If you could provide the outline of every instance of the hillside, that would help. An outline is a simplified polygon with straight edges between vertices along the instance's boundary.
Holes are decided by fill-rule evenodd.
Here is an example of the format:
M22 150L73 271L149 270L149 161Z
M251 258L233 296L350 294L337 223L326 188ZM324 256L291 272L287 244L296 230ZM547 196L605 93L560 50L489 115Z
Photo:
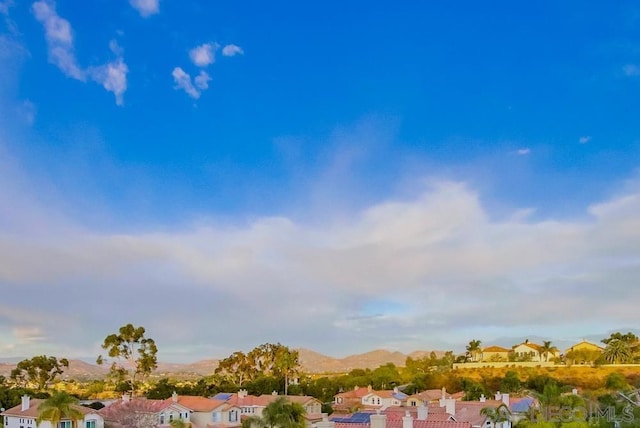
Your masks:
M416 359L430 356L431 351L415 351L408 355L400 352L384 350L375 350L360 354L350 355L343 358L335 358L310 350L302 348L299 349L300 361L305 372L310 373L345 373L357 368L368 369L373 369L378 367L387 363L392 363L398 366L404 366L408 356ZM435 351L438 356L444 355L444 351Z

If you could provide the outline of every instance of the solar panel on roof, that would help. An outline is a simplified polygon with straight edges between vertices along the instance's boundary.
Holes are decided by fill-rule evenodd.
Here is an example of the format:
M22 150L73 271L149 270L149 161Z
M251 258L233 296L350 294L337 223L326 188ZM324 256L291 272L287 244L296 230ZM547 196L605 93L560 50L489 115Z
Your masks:
M217 393L212 399L225 401L229 399L233 394L229 393Z

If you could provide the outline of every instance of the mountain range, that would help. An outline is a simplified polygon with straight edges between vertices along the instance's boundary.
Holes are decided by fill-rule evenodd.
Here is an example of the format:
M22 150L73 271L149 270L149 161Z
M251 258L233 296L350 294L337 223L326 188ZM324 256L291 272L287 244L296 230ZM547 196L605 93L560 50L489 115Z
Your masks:
M301 348L299 352L299 359L304 372L313 374L326 373L346 373L356 368L373 369L390 362L398 366L404 366L407 356L416 359L430 356L431 351L416 351L409 354L381 349L359 354L352 355L342 358L336 358L319 353L312 350ZM158 369L154 372L153 377L174 377L184 379L196 378L212 374L218 365L219 359L208 359L186 364L158 362ZM63 374L63 378L83 380L103 378L108 371L107 367L89 363L78 359L69 359L69 366ZM16 366L17 361L6 361L0 363L0 375L7 377ZM443 355L445 351L434 351L438 357Z

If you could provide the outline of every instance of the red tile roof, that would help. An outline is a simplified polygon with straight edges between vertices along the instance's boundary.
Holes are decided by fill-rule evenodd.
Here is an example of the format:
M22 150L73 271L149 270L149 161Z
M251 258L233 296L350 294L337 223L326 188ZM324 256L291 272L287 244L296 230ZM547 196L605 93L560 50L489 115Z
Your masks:
M483 349L482 351L485 352L510 352L511 350L509 349L493 345L495 346L490 346Z
M210 412L219 407L225 404L225 401L219 400L215 400L199 396L183 396L177 396L177 403L195 412ZM164 401L169 404L174 403L173 398L169 398Z
M40 399L31 398L29 404L29 408L23 411L22 408L22 404L13 407L6 410L0 414L1 415L31 418L38 418L38 406L46 400ZM72 406L85 415L91 413L98 413L93 409L78 405Z

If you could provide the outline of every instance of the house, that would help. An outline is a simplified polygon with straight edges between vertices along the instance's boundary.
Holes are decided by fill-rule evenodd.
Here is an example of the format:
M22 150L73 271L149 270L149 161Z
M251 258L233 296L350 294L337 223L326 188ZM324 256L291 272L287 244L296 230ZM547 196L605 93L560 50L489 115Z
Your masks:
M417 407L423 405L427 406L431 403L438 403L447 398L452 398L458 400L462 399L464 395L463 391L451 394L447 393L445 388L440 389L432 389L423 391L412 395L408 397L404 404L405 406L410 407Z
M509 356L512 351L509 349L498 346L490 346L482 349L480 356L480 361L488 362L490 361L494 362L501 361L509 361Z
M401 406L404 401L405 403L409 395L400 392L397 387L392 390L371 391L362 397L361 404L366 407L380 407L385 408L391 406Z
M568 348L565 352L565 357L568 364L589 364L595 362L601 355L604 350L604 348L588 341L582 339L582 341Z
M37 423L38 413L38 406L46 400L40 399L32 399L27 395L22 396L20 404L4 411L0 414L3 418L4 428L52 428L50 422L44 421L39 424ZM70 428L74 427L83 428L104 428L104 420L98 412L91 408L75 405L74 408L80 411L84 416L82 420L73 421L67 418L63 418L57 428Z
M241 415L241 408L229 404L224 401L197 396L189 396L179 395L174 392L171 398L164 400L166 404L176 403L190 410L190 422L197 427L205 427L210 426L224 428L240 427L241 423L240 413Z
M143 398L131 398L129 395L125 394L122 399L98 411L104 420L105 428L121 428L133 426L160 427L165 426L169 426L172 421L176 420L180 420L186 423L191 423L191 410L188 408L171 399L165 400L155 400Z
M333 408L337 411L348 411L352 409L358 408L362 406L362 397L363 397L373 391L371 387L360 387L356 386L353 390L348 391L339 393L334 396Z
M237 424L243 417L250 416L262 416L262 412L265 407L281 396L276 393L266 395L256 396L248 394L246 390L241 390L236 393L220 393L214 396L211 400L220 402L225 405L214 410L214 418L217 412L220 412L217 421L219 426L229 426L228 424ZM299 403L305 410L305 417L310 424L322 420L322 403L314 397L287 395L286 397L290 402Z
M355 414L350 418L332 418L335 428L472 428L468 422L460 422L450 415L446 415L442 412L433 412L434 406L421 406L414 409L407 410L407 408L390 408L373 413L362 412ZM318 425L317 428L324 428L326 427Z
M553 358L557 358L559 355L558 351L552 351L547 354L549 355L544 355L544 348L540 345L530 342L527 340L520 344L513 347L513 353L518 357L523 359L527 359L531 361L535 361L540 362L551 360Z

